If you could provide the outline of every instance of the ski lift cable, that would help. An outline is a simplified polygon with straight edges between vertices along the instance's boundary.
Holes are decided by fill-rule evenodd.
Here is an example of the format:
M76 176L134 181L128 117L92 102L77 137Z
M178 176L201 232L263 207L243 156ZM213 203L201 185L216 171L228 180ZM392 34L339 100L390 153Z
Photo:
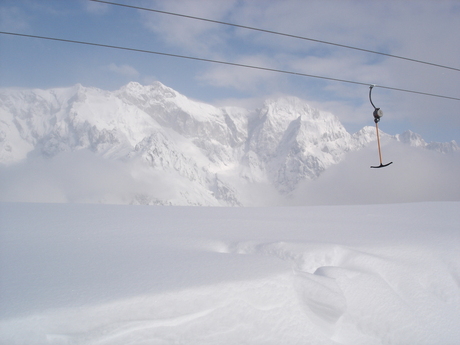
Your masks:
M372 50L358 47L311 38L270 30L264 29L243 25L226 22L210 19L188 15L142 7L101 0L88 0L95 2L140 10L153 12L197 20L240 28L272 34L282 36L314 42L349 49L365 52L408 61L437 67L456 71L460 71L460 68L453 67L416 59Z
M306 77L326 80L351 84L369 86L369 83L329 77L310 74L259 66L243 64L197 57L155 51L142 49L119 46L98 43L51 37L17 33L12 32L0 31L0 34L46 40L63 42L84 45L102 47L106 48L145 53L178 58L205 62L233 66L279 73ZM376 87L396 91L416 94L459 101L460 101L460 98L412 90L387 86L372 84Z

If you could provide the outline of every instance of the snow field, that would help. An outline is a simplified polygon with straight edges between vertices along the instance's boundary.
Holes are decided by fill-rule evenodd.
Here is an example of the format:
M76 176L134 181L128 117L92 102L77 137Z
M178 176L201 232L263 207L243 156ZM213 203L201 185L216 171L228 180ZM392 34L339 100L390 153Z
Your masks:
M0 344L62 345L175 344L454 344L460 343L460 202L380 205L271 208L209 208L121 206L108 205L0 203L0 295Z

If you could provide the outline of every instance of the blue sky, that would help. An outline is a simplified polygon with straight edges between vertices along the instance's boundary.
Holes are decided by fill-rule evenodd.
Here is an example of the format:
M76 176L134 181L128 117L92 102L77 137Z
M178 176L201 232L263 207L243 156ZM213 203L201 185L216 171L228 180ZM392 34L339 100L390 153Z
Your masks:
M96 3L88 0L3 0L0 4L0 30L4 31L98 43L247 64L456 97L460 97L460 72L317 43L161 14ZM309 101L312 106L336 114L351 133L366 125L373 125L372 114L373 109L368 100L368 87L167 57L103 48L4 35L0 35L0 87L46 88L71 86L77 83L109 90L115 90L132 80L145 84L157 80L191 98L218 105L242 105L256 108L265 98L278 95L293 95ZM353 46L460 68L460 1L332 1L208 0L113 0L116 2L218 20ZM397 134L409 129L420 134L428 141L460 141L460 101L437 98L376 88L373 92L373 102L385 112L380 127L386 133Z

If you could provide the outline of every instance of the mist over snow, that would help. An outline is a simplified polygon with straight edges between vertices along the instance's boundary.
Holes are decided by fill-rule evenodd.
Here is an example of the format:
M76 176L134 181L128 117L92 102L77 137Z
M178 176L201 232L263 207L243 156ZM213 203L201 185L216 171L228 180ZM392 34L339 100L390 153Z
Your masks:
M403 143L395 141L387 141L382 146L384 163L395 162L386 169L369 169L369 165L379 165L379 159L376 148L372 145L355 152L349 153L344 161L332 166L315 181L306 181L299 185L292 198L293 204L300 205L333 205L387 203L399 203L406 202L459 200L460 192L460 185L457 181L460 171L460 162L458 154L444 154L409 146Z
M260 108L218 107L195 101L158 82L145 86L132 82L113 92L78 85L68 88L43 90L35 89L4 89L0 91L0 201L51 202L77 202L168 205L239 206L386 203L460 199L457 177L460 172L460 149L454 141L446 143L427 143L417 134L410 131L395 135L381 134L384 160L394 161L393 165L381 170L370 170L369 165L378 165L375 127L369 126L353 134L348 133L335 115L317 110L301 99L287 96L267 99ZM385 129L384 117L380 128Z
M51 159L42 157L33 157L8 167L0 168L1 179L0 188L2 195L1 199L14 202L55 202L62 203L69 202L86 203L132 203L138 194L151 193L168 200L174 196L175 187L172 180L168 185L168 179L154 172L146 173L144 167L134 161L128 163L115 160L110 160L95 154L88 150L84 149L73 152L62 152Z

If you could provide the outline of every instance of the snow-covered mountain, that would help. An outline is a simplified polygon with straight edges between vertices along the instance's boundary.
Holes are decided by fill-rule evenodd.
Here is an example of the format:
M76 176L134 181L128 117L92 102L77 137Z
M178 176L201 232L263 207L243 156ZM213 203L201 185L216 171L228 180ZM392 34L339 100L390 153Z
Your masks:
M108 161L122 162L135 186L112 199L106 197L88 201L182 205L239 205L258 204L252 199L255 187L273 189L281 196L286 196L295 191L301 181L316 179L329 167L342 161L348 152L359 150L375 140L375 128L367 127L352 135L346 131L336 116L312 108L303 100L292 97L268 99L261 108L254 110L231 107L219 108L189 99L159 82L145 86L132 82L113 92L77 85L69 88L38 90L4 89L0 91L0 163L7 167L26 160L57 157L65 153L87 150ZM409 131L393 137L382 132L382 142L396 140L410 145L443 152L460 151L456 143L427 143L418 135Z
M440 152L447 153L459 151L460 148L454 140L450 142L443 143L435 142L426 143L424 139L418 134L408 130L401 134L397 134L395 137L397 140L410 145L414 147L420 147Z

